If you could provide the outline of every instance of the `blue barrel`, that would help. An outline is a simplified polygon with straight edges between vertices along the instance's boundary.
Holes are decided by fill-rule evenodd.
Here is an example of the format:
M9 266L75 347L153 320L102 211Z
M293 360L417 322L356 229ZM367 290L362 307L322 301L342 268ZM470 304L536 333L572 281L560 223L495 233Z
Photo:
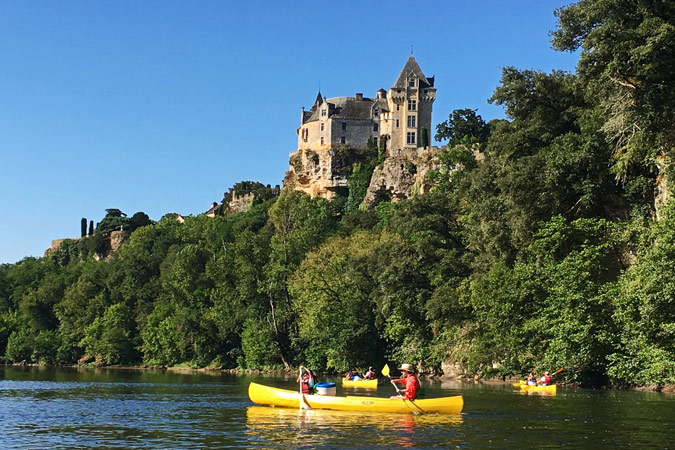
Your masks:
M316 384L316 392L318 395L335 396L336 394L336 384L333 382L324 382Z

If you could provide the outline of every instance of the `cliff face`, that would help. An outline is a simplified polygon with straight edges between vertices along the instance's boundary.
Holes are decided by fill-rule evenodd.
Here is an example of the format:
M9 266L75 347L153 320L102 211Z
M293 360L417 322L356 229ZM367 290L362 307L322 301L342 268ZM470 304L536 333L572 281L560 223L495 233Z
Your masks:
M347 178L351 171L353 165L358 159L357 151L342 147L316 151L308 150L296 150L290 154L290 160L291 166L284 177L283 185L302 191L313 197L319 196L328 199L332 199L339 193L347 193Z
M438 156L441 150L433 146L414 149L403 149L388 150L384 161L374 170L364 202L370 206L384 200L397 201L418 193L427 192L430 187L425 180L428 171L439 169ZM302 191L313 197L319 196L331 200L336 194L348 194L347 178L351 173L353 164L361 159L358 151L343 148L317 151L299 150L291 153L290 158L291 167L287 171L283 182L284 186Z
M435 147L424 147L413 150L396 150L389 152L383 163L374 170L368 190L364 199L364 204L373 205L384 200L398 201L419 193L426 193L431 187L426 181L426 176L430 171L440 169L438 158L441 150Z

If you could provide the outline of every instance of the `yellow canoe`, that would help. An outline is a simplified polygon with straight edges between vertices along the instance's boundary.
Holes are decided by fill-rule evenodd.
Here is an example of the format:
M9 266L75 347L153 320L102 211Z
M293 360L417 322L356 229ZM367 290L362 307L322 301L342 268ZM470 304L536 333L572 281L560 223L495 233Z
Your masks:
M323 409L348 411L425 414L429 413L442 414L460 414L463 407L463 396L444 397L431 399L420 399L413 401L401 399L394 399L360 396L348 396L344 397L312 395L308 394L303 396L307 405L314 409ZM301 400L299 392L271 387L250 382L248 394L250 399L253 403L264 405L288 407L299 409Z
M519 386L521 390L535 392L541 392L556 393L557 389L557 385L553 384L554 385L534 385L520 384Z
M342 386L345 387L371 388L377 388L378 384L378 379L362 380L364 379L356 380L349 380L342 378Z

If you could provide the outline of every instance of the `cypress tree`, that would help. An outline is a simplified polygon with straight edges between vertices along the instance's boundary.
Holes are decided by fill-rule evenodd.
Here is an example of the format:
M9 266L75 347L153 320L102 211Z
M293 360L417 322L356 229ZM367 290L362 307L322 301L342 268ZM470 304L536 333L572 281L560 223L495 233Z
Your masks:
M94 224L93 220L90 220L89 225L89 230L88 235L91 236L94 234Z
M87 228L87 220L86 218L82 218L81 221L81 237L85 237L86 236Z

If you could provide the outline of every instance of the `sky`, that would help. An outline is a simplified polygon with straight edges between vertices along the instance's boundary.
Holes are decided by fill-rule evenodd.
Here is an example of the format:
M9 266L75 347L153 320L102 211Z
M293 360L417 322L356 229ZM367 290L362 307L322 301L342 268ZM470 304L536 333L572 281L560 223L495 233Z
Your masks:
M557 27L553 11L569 2L549 0L405 1L310 1L142 0L93 1L1 0L0 5L0 263L14 263L28 256L42 256L53 239L79 237L81 217L100 222L108 208L118 208L130 216L142 210L154 221L171 212L193 216L204 212L236 182L247 180L279 185L289 165L289 153L296 149L301 107L311 108L319 88L324 97L353 96L358 92L373 98L378 88L390 89L412 51L425 76L435 76L437 92L433 115L434 126L445 120L454 109L473 108L486 120L504 117L503 109L487 101L499 84L502 67L513 66L522 69L574 71L578 55L551 50L549 33Z

